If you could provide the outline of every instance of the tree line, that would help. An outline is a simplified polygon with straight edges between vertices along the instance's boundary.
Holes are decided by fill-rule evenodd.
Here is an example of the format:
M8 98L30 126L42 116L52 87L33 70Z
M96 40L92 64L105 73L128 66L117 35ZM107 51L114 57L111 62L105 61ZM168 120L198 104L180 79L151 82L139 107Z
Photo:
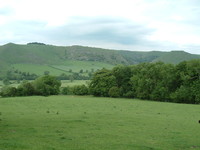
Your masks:
M0 94L2 97L11 96L21 96L42 95L44 96L62 94L67 95L71 94L80 95L91 95L103 97L116 97L135 98L149 100L169 102L183 103L200 104L200 60L191 60L182 62L176 65L166 64L162 62L148 63L143 63L136 65L127 66L121 65L117 66L110 70L104 68L95 72L88 86L84 85L78 85L71 87L65 87L61 89L61 81L57 78L53 76L47 75L38 78L31 82L23 81L17 88L13 87L6 86L2 88Z
M17 81L24 80L34 80L38 78L40 76L33 73L26 72L22 72L18 70L9 70L8 72L7 70L5 77L0 77L0 80L19 80ZM86 70L85 75L82 68L79 72L80 73L76 72L69 71L70 74L67 74L63 73L57 76L56 75L57 79L62 80L90 80L92 76L92 75L94 72L93 70L89 72L90 71ZM52 74L48 71L44 71L44 75L49 75Z
M192 60L190 61L185 61L180 63L176 65L166 64L162 62L150 63L142 63L137 65L129 66L115 66L112 70L104 69L97 71L94 75L89 86L90 92L93 96L114 97L122 97L144 99L148 100L163 101L182 103L191 103L193 104L200 103L200 60Z
M52 95L56 95L60 93L60 91L61 81L57 80L56 77L48 75L47 75L40 77L35 80L31 82L25 81L22 82L18 87L6 86L3 87L0 92L0 96L5 97L23 96L27 96L40 95L45 96Z

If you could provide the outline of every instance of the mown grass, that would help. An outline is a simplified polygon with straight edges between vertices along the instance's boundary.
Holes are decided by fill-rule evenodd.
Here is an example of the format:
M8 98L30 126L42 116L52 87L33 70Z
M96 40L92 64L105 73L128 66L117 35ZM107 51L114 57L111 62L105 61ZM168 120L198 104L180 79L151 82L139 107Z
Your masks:
M200 149L200 125L198 122L200 114L200 106L198 105L177 104L135 100L131 99L123 99L103 98L71 96L61 96L39 97L36 96L32 97L0 98L0 150L50 150L95 150L151 150L156 149L173 150L196 149Z

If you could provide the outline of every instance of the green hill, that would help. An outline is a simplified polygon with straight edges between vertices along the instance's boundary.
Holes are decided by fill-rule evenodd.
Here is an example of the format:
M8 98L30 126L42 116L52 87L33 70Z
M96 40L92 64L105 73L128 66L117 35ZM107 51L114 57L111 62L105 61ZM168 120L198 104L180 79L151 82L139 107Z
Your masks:
M164 55L155 59L154 61L162 61L166 63L171 63L176 64L182 61L185 61L193 59L200 59L200 55L196 55L192 54L182 51L172 51L168 53L167 53Z
M122 64L126 65L137 64L143 62L149 62L162 61L168 63L178 63L185 60L200 59L200 55L196 55L187 53L183 51L161 52L157 51L145 52L132 51L116 50L88 47L82 46L59 46L47 45L42 43L38 43L29 43L26 45L22 45L11 43L5 44L7 45L0 46L0 77L4 76L8 70L16 70L24 72L34 73L40 76L44 71L48 71L54 75L59 75L63 73L69 74L69 70L72 70L74 72L79 72L81 69L84 72L94 71L103 67L107 68L111 68L118 64Z

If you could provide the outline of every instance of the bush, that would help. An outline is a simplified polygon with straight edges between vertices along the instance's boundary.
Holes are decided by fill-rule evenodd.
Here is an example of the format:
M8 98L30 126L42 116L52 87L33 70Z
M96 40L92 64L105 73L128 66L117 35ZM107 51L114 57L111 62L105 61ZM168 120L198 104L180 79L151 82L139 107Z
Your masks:
M33 85L35 89L36 95L41 95L46 96L51 95L55 95L59 94L60 87L61 85L61 81L57 80L56 77L48 75L47 75L40 77L36 79L33 83Z
M183 103L195 103L195 98L192 93L191 88L185 86L181 86L180 88L175 91L175 92L171 94L171 99L174 101L172 102Z
M17 89L14 87L5 86L1 89L0 96L5 97L13 97L17 95Z
M112 72L106 69L102 69L102 70L97 71L94 75L90 83L89 87L91 94L93 94L95 96L101 96L105 97L109 96L109 92L108 94L110 88L114 86L116 86L116 79L114 75L113 76Z
M17 91L17 96L31 96L35 94L36 93L34 88L33 84L27 81L24 81L23 83L18 86Z
M134 92L132 91L128 91L127 93L123 94L123 97L128 98L134 98Z
M89 94L89 90L88 87L87 87L84 85L77 85L73 87L72 90L73 94L78 95L88 95Z
M72 92L73 88L68 86L69 87L66 87L62 88L61 94L65 95L69 95L73 94L73 90Z
M120 91L118 87L114 86L115 87L110 88L109 93L110 98L111 97L116 97L114 98L119 97L120 97Z

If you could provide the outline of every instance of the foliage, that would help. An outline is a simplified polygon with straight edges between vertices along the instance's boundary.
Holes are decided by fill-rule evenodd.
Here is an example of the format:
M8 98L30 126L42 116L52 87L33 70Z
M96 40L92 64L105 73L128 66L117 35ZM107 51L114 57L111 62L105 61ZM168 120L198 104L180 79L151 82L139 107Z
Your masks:
M120 97L120 91L118 87L116 86L112 87L109 89L109 96L112 97L117 98L115 97Z
M70 95L72 93L69 86L67 87L63 87L61 91L61 94L66 95Z
M55 95L59 94L60 87L61 85L61 81L57 80L56 77L47 75L38 78L34 81L33 82L23 81L17 88L13 87L6 86L1 89L0 96L5 97L22 96L42 95L45 96L51 95Z
M18 86L17 91L17 96L31 96L35 94L36 92L35 91L35 87L34 89L33 83L31 83L27 81L24 81Z
M95 96L105 96L103 97L109 96L109 91L111 87L116 86L116 78L112 73L111 71L106 69L102 69L102 70L97 71L94 75L89 86L91 94L93 94Z
M35 74L39 76L43 75L44 71L49 71L51 75L58 76L63 73L70 73L70 69L77 73L84 68L83 73L86 70L91 70L95 71L104 67L110 69L115 65L121 64L128 65L136 64L144 62L155 62L161 60L168 63L178 63L185 60L198 59L200 58L200 55L195 55L187 53L182 51L164 52L155 51L149 52L120 51L89 47L79 46L61 46L45 45L44 43L35 42L25 45L20 45L11 43L1 46L0 47L0 69L1 67L0 78L7 78L6 71L11 70L14 68L26 73L29 72L29 76L23 76L17 73L13 75L8 77L11 81L11 78L16 80L17 78L29 80L33 80L38 78L30 75Z
M72 87L72 93L75 95L88 95L89 94L89 90L87 86L85 85L74 85L76 86Z
M5 97L12 97L17 95L17 89L15 87L5 86L1 89L0 94L0 96Z
M130 79L132 75L132 71L130 66L125 66L119 65L121 66L117 66L112 69L112 74L115 76L116 80L116 84L118 88L119 92L118 91L119 96L124 97L126 97L128 92L130 93L131 89Z
M42 95L46 96L51 95L55 95L59 94L59 89L61 85L61 82L60 81L56 79L56 77L48 75L47 75L40 77L36 79L33 83L33 85L35 89L36 94L38 95Z
M161 101L168 101L182 103L200 103L200 60L193 60L189 61L185 61L175 65L170 64L166 64L162 62L148 63L142 63L137 65L131 66L117 66L110 70L101 70L95 73L91 81L90 86L91 94L98 96L123 97L135 98L152 100Z

